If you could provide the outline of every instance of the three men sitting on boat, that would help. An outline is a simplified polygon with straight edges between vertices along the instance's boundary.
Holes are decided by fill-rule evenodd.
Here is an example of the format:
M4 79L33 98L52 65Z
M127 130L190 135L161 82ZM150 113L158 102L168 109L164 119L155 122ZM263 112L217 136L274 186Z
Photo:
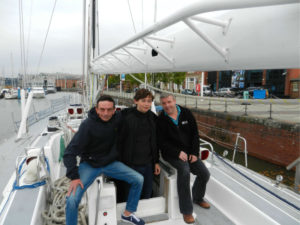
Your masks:
M199 136L196 122L194 117L190 111L186 108L176 105L176 101L174 95L163 93L160 97L160 101L163 108L163 112L159 115L157 123L157 130L158 144L162 154L163 159L170 163L173 167L177 169L177 187L179 199L179 205L180 211L183 215L184 221L187 223L194 223L195 221L192 214L193 210L193 202L204 208L210 208L210 204L203 200L205 194L206 186L210 176L209 171L199 157ZM192 188L192 197L190 191L190 172L197 176Z
M160 171L158 160L158 146L161 151L163 158L177 169L177 185L180 210L186 223L194 223L193 213L193 202L204 208L209 208L210 204L204 201L205 189L210 175L208 170L199 158L199 142L197 126L195 119L189 110L177 105L174 95L162 94L160 98L163 109L157 120L156 115L150 111L151 105L154 98L151 92L146 89L139 89L134 96L135 107L124 110L120 113L115 113L115 104L113 99L109 96L104 95L99 98L95 107L91 109L86 120L82 122L77 132L66 149L64 156L64 163L67 169L67 176L71 181L66 202L66 225L77 225L78 207L84 193L97 177L102 174L128 183L127 188L123 188L127 202L125 211L121 216L122 220L134 224L143 225L144 221L134 215L140 198L146 199L151 197L153 174L158 175ZM192 189L192 198L190 191L190 171L197 176ZM77 155L82 159L77 167ZM122 162L116 160L120 158Z

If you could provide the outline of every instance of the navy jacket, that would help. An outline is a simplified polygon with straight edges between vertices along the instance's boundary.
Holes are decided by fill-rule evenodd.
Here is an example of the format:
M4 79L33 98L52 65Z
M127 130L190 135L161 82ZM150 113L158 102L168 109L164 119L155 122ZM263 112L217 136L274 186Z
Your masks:
M180 151L184 151L186 154L191 155L199 156L199 136L196 122L194 117L189 109L179 106L181 110L178 120L178 126L175 125L169 116L165 115L164 111L162 111L158 118L157 123L157 133L159 149L161 150L162 156L166 161L169 158L178 158Z
M88 162L91 166L96 167L101 167L106 165L116 160L118 156L117 145L117 132L119 127L120 121L120 113L115 113L110 120L106 122L101 120L97 114L95 108L92 108L89 112L87 119L81 123L80 127L67 147L63 157L63 161L67 169L67 173L66 176L72 180L79 178L78 169L76 158L77 156L81 156L81 162Z

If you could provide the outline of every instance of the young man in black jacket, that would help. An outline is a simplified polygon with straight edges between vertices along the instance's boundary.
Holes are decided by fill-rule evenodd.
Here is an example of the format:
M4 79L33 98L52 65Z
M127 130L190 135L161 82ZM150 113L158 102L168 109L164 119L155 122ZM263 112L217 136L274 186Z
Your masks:
M199 157L199 138L197 126L195 119L190 111L186 108L176 105L176 101L173 95L169 94L162 94L160 99L163 110L158 118L157 125L158 144L162 153L162 157L174 167L177 169L177 186L179 198L179 203L180 211L183 215L184 221L187 223L194 223L194 219L192 214L193 210L193 202L204 208L208 208L210 207L209 203L205 202L203 198L205 194L206 186L210 175L208 170ZM197 176L192 189L192 198L190 191L190 171Z
M119 142L121 155L121 161L141 174L144 178L143 191L142 189L141 199L147 199L151 198L152 188L153 174L158 175L160 172L160 168L158 158L158 151L156 133L156 124L157 116L151 111L151 107L154 96L152 94L149 90L142 88L135 93L134 100L136 107L129 108L122 110L122 123ZM125 184L125 189L126 191L128 185ZM127 197L125 192L124 200Z
M66 149L63 160L67 170L67 176L71 181L67 195L66 206L66 225L77 225L78 206L84 193L87 189L100 174L104 174L110 177L128 182L131 185L126 208L121 217L124 221L139 225L144 225L144 221L136 217L133 213L136 211L143 184L143 176L120 162L116 160L118 155L117 144L117 134L120 123L120 114L115 114L115 104L113 99L109 96L102 95L98 100L96 107L91 109L86 120L82 122L78 131L73 138ZM79 166L77 166L76 156L80 156L81 160Z

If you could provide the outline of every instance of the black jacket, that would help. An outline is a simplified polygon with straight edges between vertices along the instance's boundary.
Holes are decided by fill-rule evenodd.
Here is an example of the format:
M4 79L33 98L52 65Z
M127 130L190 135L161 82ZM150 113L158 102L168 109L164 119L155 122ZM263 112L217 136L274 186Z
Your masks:
M79 178L76 156L81 156L81 162L85 161L89 163L92 167L101 167L106 165L116 160L118 155L117 146L117 131L119 127L120 123L120 113L116 113L109 121L105 122L100 119L96 112L95 108L92 108L89 112L87 119L81 123L80 127L67 147L64 154L63 161L67 169L67 177L73 180Z
M136 113L135 114L136 108L134 107L132 108L128 108L121 111L122 117L122 121L119 136L119 147L120 151L121 161L130 166L132 165L134 155L133 154L135 146L135 140L138 124L138 119ZM157 116L153 112L149 110L146 114L148 120L150 125L151 139L150 138L152 160L153 164L158 163L158 150L156 134L156 124Z
M199 138L197 126L195 119L190 110L186 108L179 106L181 110L178 121L178 126L175 125L169 116L165 115L164 111L162 111L158 118L157 125L157 129L158 145L164 159L173 158L178 158L180 151L183 151L189 155L194 155L198 157L199 155Z

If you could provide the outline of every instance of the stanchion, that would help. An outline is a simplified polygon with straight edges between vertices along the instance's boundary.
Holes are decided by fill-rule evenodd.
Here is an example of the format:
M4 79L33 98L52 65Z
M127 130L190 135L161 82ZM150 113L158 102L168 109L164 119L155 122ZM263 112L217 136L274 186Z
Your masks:
M244 115L247 116L248 116L247 111L247 104L245 104L245 111Z
M272 103L270 103L270 107L269 116L270 114L269 119L272 119Z

